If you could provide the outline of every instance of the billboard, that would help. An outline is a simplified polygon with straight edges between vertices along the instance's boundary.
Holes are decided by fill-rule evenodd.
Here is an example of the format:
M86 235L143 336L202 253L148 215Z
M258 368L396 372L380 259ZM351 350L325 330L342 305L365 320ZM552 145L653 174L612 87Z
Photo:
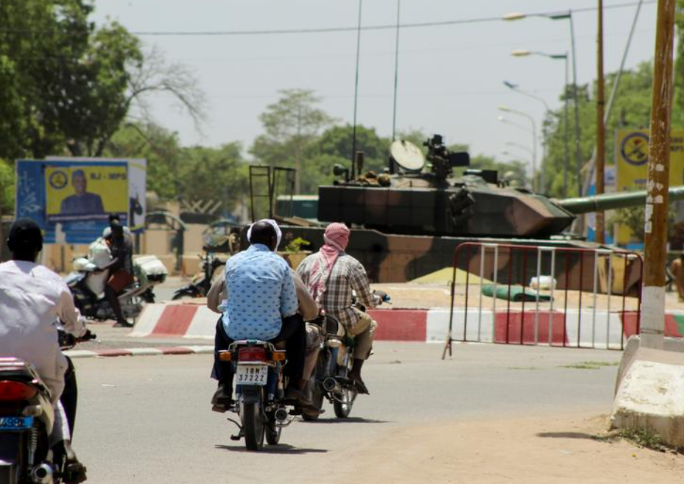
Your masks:
M617 130L616 139L616 150L617 188L618 192L641 190L646 190L647 178L649 130ZM684 130L672 130L670 140L670 162L669 183L671 187L684 185ZM621 226L618 230L618 243L625 245L633 241L630 231L625 227ZM684 220L684 202L675 202L677 214L677 221Z
M108 225L109 214L118 214L124 224L129 226L134 233L144 230L145 208L146 160L79 158L61 158L53 157L45 160L18 160L16 166L17 179L16 202L16 217L27 217L36 221L44 231L46 243L65 243L80 244L89 243L99 236Z

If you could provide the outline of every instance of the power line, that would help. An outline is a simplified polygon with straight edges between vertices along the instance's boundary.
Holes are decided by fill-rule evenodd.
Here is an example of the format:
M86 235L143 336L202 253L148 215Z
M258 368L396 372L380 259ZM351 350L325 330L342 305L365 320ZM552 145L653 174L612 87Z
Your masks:
M245 36L272 35L318 34L325 33L358 32L358 25L348 27L338 27L295 29L245 30L209 31L131 31L130 33L137 36L164 37L178 36L189 37ZM361 26L361 31L375 31L414 28L421 28L498 22L503 19L499 16L496 17L487 17L427 22L396 24ZM0 28L0 33L29 34L44 34L50 31L27 29ZM637 6L639 2L630 2L605 6L604 10L624 8ZM542 12L525 14L529 17L548 17L562 12L556 11L552 12ZM583 8L572 9L572 13L576 14L596 11L598 7L587 7ZM657 0L650 0L642 2L646 4L654 4Z

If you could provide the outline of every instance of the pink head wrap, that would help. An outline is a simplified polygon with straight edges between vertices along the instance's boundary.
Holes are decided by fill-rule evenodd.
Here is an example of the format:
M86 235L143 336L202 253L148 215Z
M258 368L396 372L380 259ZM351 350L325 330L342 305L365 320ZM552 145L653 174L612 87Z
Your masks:
M332 223L326 227L324 234L324 240L326 245L330 245L339 251L343 252L346 248L349 241L350 231L343 223Z
M350 231L343 223L332 223L326 227L324 234L324 244L319 251L320 255L320 259L313 264L309 280L308 288L314 300L320 303L322 297L326 290L326 283L329 276L337 259L345 250L349 241Z

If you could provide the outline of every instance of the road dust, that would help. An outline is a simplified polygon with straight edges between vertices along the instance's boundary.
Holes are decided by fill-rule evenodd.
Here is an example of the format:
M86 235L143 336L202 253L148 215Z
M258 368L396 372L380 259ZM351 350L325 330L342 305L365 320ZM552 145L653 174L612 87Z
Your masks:
M604 416L569 415L561 417L506 419L479 421L445 422L440 426L397 428L377 440L368 442L344 454L344 471L334 482L349 482L350 478L362 476L365 482L382 483L414 483L425 482L482 484L489 483L581 483L585 484L626 483L672 484L684 481L684 456L639 448L624 440L600 439L607 434L608 418Z

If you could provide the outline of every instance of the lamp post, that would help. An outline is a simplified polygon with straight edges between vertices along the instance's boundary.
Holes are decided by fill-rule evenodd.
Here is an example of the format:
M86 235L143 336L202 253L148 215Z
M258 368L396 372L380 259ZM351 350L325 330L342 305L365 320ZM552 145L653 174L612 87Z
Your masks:
M503 105L498 107L499 110L505 112L509 113L526 118L531 124L532 128L531 132L532 132L533 151L532 162L532 187L536 192L536 177L537 149L537 133L536 124L533 117L526 113L516 110L515 110ZM507 122L506 118L500 117L499 120L503 122ZM509 123L512 124L516 123Z
M565 12L560 12L555 14L539 15L528 15L516 12L507 14L502 17L502 20L509 21L521 20L527 18L528 16L545 18L553 20L569 20L571 44L572 58L573 84L573 92L575 127L575 153L576 171L578 190L578 196L582 196L582 185L581 174L582 162L580 146L581 135L579 117L579 106L577 84L576 52L575 43L574 24L573 20L572 9Z
M534 55L545 57L554 60L564 60L565 69L564 84L564 155L563 178L563 189L562 193L563 197L567 197L567 187L569 167L569 158L570 154L569 143L569 114L568 95L569 57L567 53L559 54L550 54L542 52L518 49L511 52L514 57L524 57ZM546 107L547 111L550 111L543 100L522 91L516 87L511 87L510 83L504 83L506 86L518 92L540 100ZM544 186L545 175L544 160L542 160L542 186Z

